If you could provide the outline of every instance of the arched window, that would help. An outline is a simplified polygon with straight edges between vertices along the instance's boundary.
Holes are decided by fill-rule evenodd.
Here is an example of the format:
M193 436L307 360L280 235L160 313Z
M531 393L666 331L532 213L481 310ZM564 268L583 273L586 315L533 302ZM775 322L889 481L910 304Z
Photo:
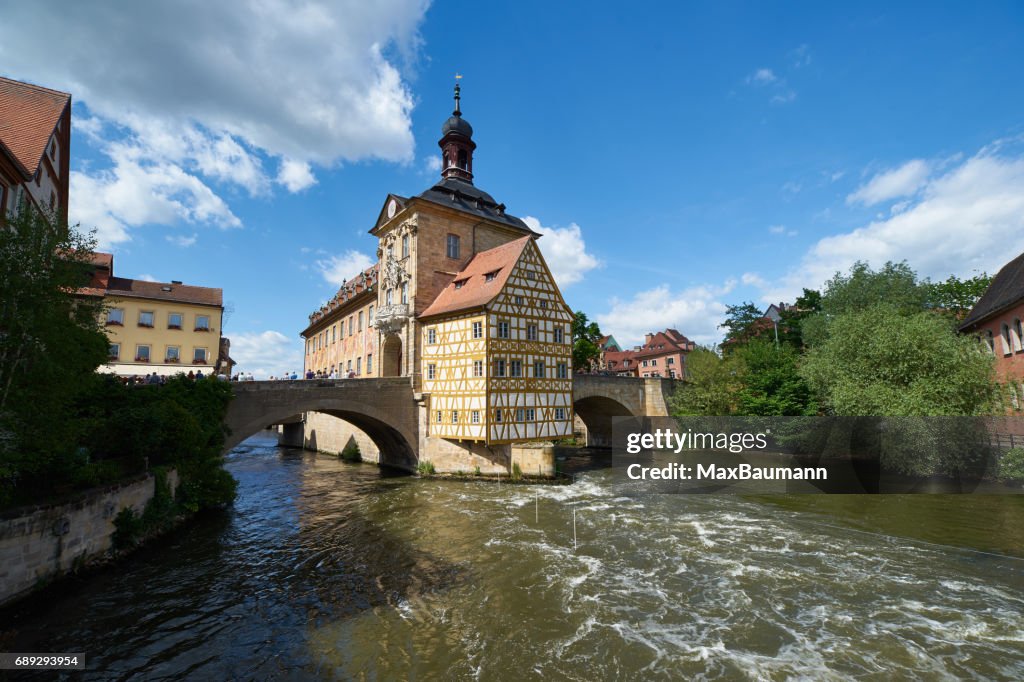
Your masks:
M1013 350L1019 352L1024 350L1024 328L1020 319L1015 319L1013 323Z
M992 330L985 330L982 336L982 340L986 350L990 353L994 355L995 353L994 340L994 336Z
M468 170L468 156L466 150L460 149L458 152L458 167L464 170Z
M1004 355L1011 355L1013 347L1011 341L1010 327L1004 323L1001 328L1002 351Z

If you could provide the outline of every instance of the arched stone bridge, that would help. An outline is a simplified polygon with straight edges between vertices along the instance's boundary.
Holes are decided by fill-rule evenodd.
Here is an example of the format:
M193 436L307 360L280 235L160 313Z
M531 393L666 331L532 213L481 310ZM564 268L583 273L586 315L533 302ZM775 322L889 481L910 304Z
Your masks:
M382 464L414 470L421 451L430 448L432 439L425 438L426 404L424 395L415 393L408 377L375 379L307 380L247 382L233 383L234 396L225 421L229 431L225 446L226 452L250 436L271 425L281 424L299 435L291 441L304 445L302 416L309 413L323 413L339 418L364 432L379 450ZM574 375L574 410L588 429L588 445L610 446L612 418L619 416L632 417L664 416L668 414L668 399L678 382L674 380L586 375Z

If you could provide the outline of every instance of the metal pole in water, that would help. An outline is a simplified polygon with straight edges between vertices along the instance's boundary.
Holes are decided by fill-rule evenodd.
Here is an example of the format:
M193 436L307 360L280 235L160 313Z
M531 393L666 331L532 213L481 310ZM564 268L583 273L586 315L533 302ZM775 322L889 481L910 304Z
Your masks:
M574 547L574 551L576 551L577 547L576 519L576 509L574 504L573 509L573 525Z
M535 491L535 523L539 523L539 491Z

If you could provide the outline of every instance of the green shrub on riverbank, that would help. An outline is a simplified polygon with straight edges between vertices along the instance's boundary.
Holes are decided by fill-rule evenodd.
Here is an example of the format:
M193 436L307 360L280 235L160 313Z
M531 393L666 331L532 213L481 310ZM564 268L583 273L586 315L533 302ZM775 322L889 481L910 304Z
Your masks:
M357 443L352 438L342 450L340 454L340 458L345 461L353 462L357 462L361 461L361 452Z
M170 378L165 385L125 386L113 376L91 374L82 380L78 393L66 408L61 420L74 423L75 440L61 445L56 454L31 460L15 460L16 473L0 482L0 507L52 501L84 489L113 484L128 477L161 467L172 467L178 470L180 481L178 492L179 501L188 512L225 504L234 501L236 482L222 467L221 451L224 441L223 419L232 394L229 383L210 378L194 381L183 376Z
M1024 448L1014 448L1004 453L1000 460L998 476L1001 481L1012 483L1024 483Z

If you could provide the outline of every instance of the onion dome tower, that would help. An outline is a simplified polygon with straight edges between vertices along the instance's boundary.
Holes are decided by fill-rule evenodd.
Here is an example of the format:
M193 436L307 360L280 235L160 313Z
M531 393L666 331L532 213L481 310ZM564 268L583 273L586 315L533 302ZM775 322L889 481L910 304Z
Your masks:
M447 179L456 179L472 184L473 180L472 164L473 160L473 152L477 145L472 141L473 128L462 116L460 105L460 85L456 84L454 90L454 111L442 126L442 137L438 143L442 151L442 178Z

